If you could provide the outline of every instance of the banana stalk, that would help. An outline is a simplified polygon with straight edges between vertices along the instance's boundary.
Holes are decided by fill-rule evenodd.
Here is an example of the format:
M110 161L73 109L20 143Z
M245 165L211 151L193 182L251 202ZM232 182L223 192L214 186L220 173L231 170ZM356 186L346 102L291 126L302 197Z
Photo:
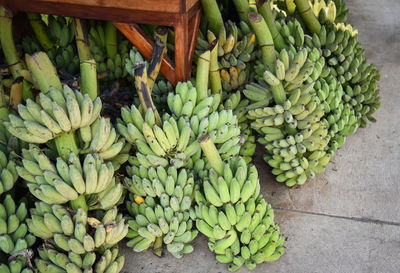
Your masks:
M162 256L162 252L163 248L162 250L163 240L163 236L159 236L161 237L157 237L154 243L153 248L153 253L158 256L160 257Z
M288 48L283 38L279 32L276 27L269 0L257 0L257 7L258 11L263 17L269 29L272 36L274 42L275 48L279 51L284 48L286 49Z
M148 80L146 67L144 62L138 62L134 64L135 78L136 85L142 109L144 109L143 110L145 114L150 107L154 112L156 120L157 125L160 126L161 122L160 117L154 104L151 97L148 86Z
M309 0L295 0L296 6L298 10L305 22L307 26L312 33L319 33L321 28L321 25L312 10L308 1Z
M42 91L40 92L47 93L51 86L58 90L62 91L62 86L55 67L54 66L45 52L38 52L31 55L26 54L25 59L28 67L31 73L32 73L33 81L38 89Z
M3 52L10 70L14 79L20 76L20 71L26 69L24 64L19 57L15 46L13 37L12 32L12 21L13 15L11 11L3 6L0 6L0 41Z
M206 51L199 56L198 60L196 76L196 88L198 93L197 96L197 101L201 101L203 99L208 96L208 82L210 67L210 57L211 55L210 50L210 46Z
M82 94L87 93L92 100L93 101L97 96L97 89L98 91L97 82L97 78L96 63L94 59L87 59L89 60L81 61L80 67L81 73L81 90Z
M155 42L154 46L150 63L148 69L148 87L150 95L151 95L153 86L158 75L160 70L161 64L166 47L166 41L168 33L167 29L165 28L161 28L161 27L157 29L155 37Z
M234 4L239 15L240 20L245 22L248 24L250 24L249 20L248 20L249 4L248 0L233 0Z
M110 58L114 58L118 51L117 44L117 30L113 23L109 21L107 21L105 27L105 44L107 55Z
M206 156L212 167L219 175L223 175L224 171L224 165L221 158L219 153L209 134L206 134L199 137L198 141L200 144L201 148Z
M223 20L216 0L201 0L201 3L203 8L204 14L209 24L209 26L212 32L216 35L218 35L220 30L223 25Z
M86 92L93 101L96 98L98 94L97 80L96 63L91 57L89 41L86 21L74 17L74 25L76 40L80 62L81 74L82 90L81 90L84 95ZM107 51L108 53L108 46Z
M220 74L218 60L218 41L216 38L211 44L212 50L211 48L210 59L210 67L209 76L210 80L211 90L213 94L222 92L222 87Z
M55 48L54 44L50 39L47 33L45 24L44 23L41 19L40 14L34 13L27 13L27 17L34 32L36 37L38 40L43 49L47 52L48 51L52 51L53 54L55 54Z
M256 35L262 52L263 63L273 70L275 58L275 53L274 42L270 31L266 23L261 15L257 13L251 12L248 16L249 20Z

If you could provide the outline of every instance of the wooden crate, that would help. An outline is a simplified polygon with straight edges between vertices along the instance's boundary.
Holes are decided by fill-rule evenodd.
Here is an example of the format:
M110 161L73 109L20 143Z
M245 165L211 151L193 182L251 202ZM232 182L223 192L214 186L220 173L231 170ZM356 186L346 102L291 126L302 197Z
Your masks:
M0 0L1 4L6 6L14 11L19 11L39 13L82 18L112 21L115 25L138 49L147 59L151 58L153 43L135 23L149 24L153 24L173 27L175 34L175 60L174 64L166 55L163 59L160 72L174 85L179 81L185 81L188 79L195 46L200 19L201 11L199 0L81 0Z

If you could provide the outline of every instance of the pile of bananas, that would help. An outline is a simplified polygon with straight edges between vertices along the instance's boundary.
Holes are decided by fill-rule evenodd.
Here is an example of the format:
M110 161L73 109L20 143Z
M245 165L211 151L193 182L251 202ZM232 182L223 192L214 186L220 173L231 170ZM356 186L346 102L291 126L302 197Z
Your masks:
M27 222L29 229L34 235L40 238L49 240L57 248L66 252L72 252L76 254L81 255L95 251L103 251L112 247L125 237L128 231L128 226L121 214L118 214L117 208L114 207L105 212L100 220L94 217L89 217L83 209L79 208L75 214L71 214L65 207L58 205L52 205L42 202L36 202L35 207L31 209L31 219L28 219Z
M227 110L232 109L233 115L237 117L240 130L241 134L241 138L239 142L240 146L239 154L245 159L246 163L250 163L255 152L256 146L255 142L256 140L249 125L249 122L246 114L248 105L249 105L249 100L243 99L240 91L233 93L223 93L223 103L220 104L219 109L221 111L225 109Z
M100 155L96 154L87 154L82 163L75 153L70 153L68 161L64 160L59 156L54 162L42 152L38 146L31 144L29 149L23 149L22 154L22 166L17 166L18 175L27 181L27 185L32 195L48 204L63 204L76 199L80 196L84 196L88 205L92 208L109 209L115 205L121 197L123 189L121 184L116 182L114 178L114 169L111 162L104 162Z
M65 17L48 15L50 16L46 16L47 22L42 22L46 32L44 35L48 36L48 38L53 44L50 49L42 48L37 37L25 36L22 40L23 51L28 54L32 54L41 50L45 50L53 64L55 65L57 69L67 72L74 75L79 72L79 59L76 48L74 27L72 21ZM27 16L30 18L31 14Z
M39 93L40 105L27 98L26 105L18 104L18 112L19 116L10 114L10 122L4 123L8 131L15 136L28 143L45 143L63 134L91 125L99 116L102 106L100 98L96 98L93 102L87 94L83 94L78 91L74 91L66 85L64 85L62 92L52 87L47 95L43 93Z
M27 225L25 223L28 211L25 203L22 199L19 203L18 208L16 203L8 193L0 204L0 268L1 272L8 272L17 273L21 272L28 273L33 272L30 262L30 258L33 256L33 252L29 248L34 244L36 240L35 236L31 235L28 231Z
M193 251L192 241L198 234L198 230L192 230L195 215L189 215L189 209L191 208L194 185L194 181L193 174L184 168L178 170L173 166L166 168L159 166L157 168L149 167L151 168L133 166L126 168L129 176L125 178L124 183L128 190L133 193L129 194L130 199L126 203L130 216L128 220L130 228L127 237L131 240L126 244L138 252L144 251L154 244L156 247L156 239L162 240L167 247L167 249L174 257L181 258L183 254L187 254Z
M273 211L260 194L260 187L257 170L254 165L248 166L242 157L234 157L224 164L223 173L218 173L212 168L201 185L202 191L196 191L196 199L197 205L192 213L197 216L196 225L198 230L209 238L209 249L217 254L216 259L220 262L229 264L229 271L235 271L245 264L250 271L255 268L257 264L267 261L276 261L284 252L284 238L280 233L279 227L274 222L274 215Z
M38 251L40 258L38 257L35 261L38 272L42 273L55 272L67 272L72 273L89 272L104 273L102 272L113 273L120 273L124 265L125 257L121 256L117 247L105 250L103 254L97 254L94 252L89 252L82 255L77 254L71 251L67 253L61 252L51 246L44 244Z
M6 148L3 149L4 145L0 145L0 164L2 171L1 169L0 176L0 195L11 190L14 186L18 178L18 175L16 169L16 163L17 157L15 153L9 151L8 152ZM0 130L3 130L3 134L5 130L5 128L4 127L0 125ZM6 140L8 138L4 136L2 139Z
M111 81L122 79L127 77L128 71L125 69L126 61L129 55L129 48L130 44L128 40L124 39L122 35L115 29L111 22L104 22L98 21L91 26L89 35L90 47L91 53L97 64L97 73L107 73L106 80ZM116 49L110 50L107 45L107 33L114 33L116 39L114 45Z
M218 58L220 70L220 74L222 81L222 86L224 91L234 91L241 87L249 81L251 70L251 63L255 57L256 51L254 50L255 46L256 38L250 27L242 20L238 26L230 20L220 30L218 38ZM206 49L212 41L216 39L214 33L209 30L206 35L199 31L196 47L197 51L197 55Z

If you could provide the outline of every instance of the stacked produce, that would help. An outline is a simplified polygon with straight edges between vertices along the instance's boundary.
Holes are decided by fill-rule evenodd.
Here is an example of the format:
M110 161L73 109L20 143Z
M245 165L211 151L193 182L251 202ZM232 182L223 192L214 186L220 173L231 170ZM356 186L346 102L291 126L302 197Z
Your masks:
M23 51L28 54L32 54L39 51L45 51L56 68L74 75L79 72L79 58L77 55L77 50L75 42L75 37L74 26L71 19L60 16L54 16L50 15L42 18L41 14L27 13L28 18L35 35L36 36L25 36L22 40Z
M90 40L90 50L97 64L98 73L106 73L107 77L103 79L113 82L112 81L126 78L128 76L128 72L125 68L126 58L128 58L129 52L129 41L123 38L121 34L111 22L104 22L98 21L90 27L89 42Z
M199 140L201 147L212 165L207 176L203 180L200 187L203 191L196 191L196 199L197 205L193 213L198 217L196 224L198 230L208 237L210 250L217 254L216 259L223 263L229 263L229 270L234 271L238 269L244 264L251 270L255 268L257 264L267 261L275 261L283 254L284 250L282 246L285 238L279 234L279 228L274 222L274 214L271 206L267 204L260 193L260 187L257 170L254 165L248 165L241 157L234 157L223 163L219 154L209 135L203 135Z

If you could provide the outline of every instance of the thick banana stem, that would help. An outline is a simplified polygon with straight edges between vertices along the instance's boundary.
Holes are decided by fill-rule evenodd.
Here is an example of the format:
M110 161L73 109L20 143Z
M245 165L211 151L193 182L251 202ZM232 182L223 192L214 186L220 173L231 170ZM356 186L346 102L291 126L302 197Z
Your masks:
M210 48L208 48L205 52L200 55L198 59L197 69L196 76L196 87L198 96L197 97L197 101L201 101L204 98L208 96L208 85L210 66Z
M8 119L9 110L8 109L8 105L4 92L3 85L1 84L2 78L1 73L0 75L0 121L7 121Z
M203 8L204 14L209 24L209 27L213 33L217 36L218 36L220 30L223 25L223 20L216 0L201 0L201 3Z
M14 80L10 91L10 98L9 103L16 111L18 110L18 106L21 102L22 100L23 90L23 86L24 78L21 76Z
M48 56L45 52L37 52L32 55L26 54L25 58L28 68L32 75L32 79L35 85L41 92L46 93L49 91L50 87L53 87L58 90L62 91L62 86L55 67L54 66Z
M261 48L262 54L263 63L268 66L272 71L274 67L275 57L275 51L273 39L270 31L266 23L261 15L257 13L251 12L248 16L250 22L258 40L260 48Z
M218 41L216 38L211 44L212 50L211 48L210 59L210 65L209 76L210 80L211 90L213 94L222 92L222 87L220 74L218 60Z
M321 28L321 25L312 10L308 1L309 0L295 0L296 5L297 9L301 15L310 31L313 33L319 33Z
M142 108L145 114L150 107L154 112L156 118L156 122L160 127L161 123L160 117L150 95L148 87L148 80L146 67L144 62L136 62L134 65L135 78L136 86L138 93L141 105L141 109Z
M34 13L27 13L27 17L34 32L36 37L38 40L42 48L47 52L48 51L52 51L55 55L55 49L54 44L50 39L47 33L46 28L44 23L41 19L40 14Z
M212 167L219 175L223 175L224 171L224 165L221 158L219 153L209 134L205 134L198 138L198 143L199 141L202 150L205 154L209 162Z
M105 27L105 44L107 55L109 58L113 58L117 55L118 51L117 38L117 30L113 23L109 21L107 21Z
M73 20L76 40L79 58L81 62L87 60L91 59L90 47L89 40L88 30L86 21L78 18L74 18Z
M248 25L249 23L248 16L249 8L249 4L248 0L233 0L234 4L239 15L240 20L246 22Z
M13 15L11 11L3 6L0 6L0 41L6 61L14 79L20 76L20 71L26 68L24 64L19 57L15 46L13 37L12 32L12 21Z
M96 63L94 59L88 59L90 60L81 61L80 65L81 75L81 93L85 94L86 93L88 94L90 98L91 98L93 102L98 95L97 76L96 67Z
M148 87L150 95L151 95L153 86L158 75L160 70L161 64L166 47L166 42L168 32L166 28L159 28L160 33L157 35L156 33L155 39L155 43L153 49L151 60L148 69ZM164 38L161 39L160 36Z
M79 152L79 148L76 141L75 133L72 130L71 132L65 133L56 138L55 137L55 142L57 149L58 155L64 159L64 160L68 160L70 153L73 153L78 154Z
M279 51L284 48L287 49L288 47L285 42L283 38L277 29L275 23L275 19L272 13L270 2L269 0L257 0L257 5L258 11L263 17L269 29L273 39L275 48Z

